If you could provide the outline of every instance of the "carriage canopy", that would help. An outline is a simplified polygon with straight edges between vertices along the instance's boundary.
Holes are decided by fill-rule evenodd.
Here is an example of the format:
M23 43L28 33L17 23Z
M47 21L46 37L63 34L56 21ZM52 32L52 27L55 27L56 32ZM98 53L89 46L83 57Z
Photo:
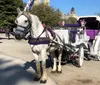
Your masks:
M100 28L100 17L98 16L81 16L78 18L78 22L80 25L80 21L84 19L86 23L86 25L85 25L87 30L86 31L87 35L90 36L90 40L93 40L98 33Z
M78 18L78 22L80 25L80 21L84 19L85 20L87 29L95 29L93 30L100 28L100 17L98 16L81 16Z

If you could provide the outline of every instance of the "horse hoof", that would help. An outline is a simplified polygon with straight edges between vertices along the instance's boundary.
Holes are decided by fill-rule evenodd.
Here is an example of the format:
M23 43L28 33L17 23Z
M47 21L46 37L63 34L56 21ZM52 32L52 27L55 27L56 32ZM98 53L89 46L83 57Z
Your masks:
M47 81L48 80L42 80L39 82L45 84Z
M61 74L62 73L62 69L61 71L57 71L58 74Z
M39 81L41 79L37 77L33 79L35 80L33 81Z
M53 74L57 72L55 71L51 71L52 74L53 72Z

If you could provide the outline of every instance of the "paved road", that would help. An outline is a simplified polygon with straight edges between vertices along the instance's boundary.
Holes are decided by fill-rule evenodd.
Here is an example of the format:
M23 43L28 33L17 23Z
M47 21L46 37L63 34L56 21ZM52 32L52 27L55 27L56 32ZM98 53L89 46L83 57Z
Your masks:
M1 55L0 53L0 85L41 85L40 82L37 82L33 81L34 77L35 77L35 73L33 69L31 68L33 67L27 68L29 66L26 66L25 62L26 64L26 62L20 59L11 57L9 56ZM48 80L46 84L43 85L56 85L52 79L50 78L48 78Z
M58 85L100 85L100 61L96 61L90 60L92 61L84 61L84 63L82 67L80 68L76 67L71 64L64 65L62 69L62 74L56 74L58 73L52 74L51 73L51 68L49 69L47 69L48 74L51 79L49 80L53 81L52 80ZM29 62L33 60L33 56L29 45L28 46L27 41L22 41L10 40L4 39L2 40L1 38L0 42L3 42L1 43L0 44L0 54L3 54L8 56L12 56L13 58L17 58L25 61L25 62ZM8 83L10 83L5 85L14 85L14 84L12 84L13 82L17 85L20 81L21 80L23 81L22 84L19 84L20 85L22 85L25 81L24 85L26 84L26 85L33 85L35 82L32 81L34 73L31 73L31 75L28 71L27 73L27 70L23 70L23 66L24 62L20 65L18 64L14 66L14 65L9 68L9 67L5 69L4 68L0 70L0 81L1 83L4 82L4 81ZM5 65L9 65L7 64L13 62L11 61L5 61L4 59L2 63L2 59L0 59L1 60L0 64L1 62L0 69L2 65L3 68L4 66ZM8 75L9 73L15 76L12 77L12 76L9 77ZM13 71L16 71L14 72L18 74L16 74L14 74ZM29 82L32 84L28 84L26 83ZM20 61L19 59L19 62L16 63L20 63ZM21 74L23 76L21 77L20 77ZM17 81L15 78L17 77ZM48 80L47 85L49 82ZM39 83L35 83L37 84L39 84ZM18 76L16 75L20 75L19 76ZM31 71L33 72L33 70ZM7 75L6 73L7 71ZM4 78L3 76L4 74ZM15 68L17 69L14 69ZM21 70L21 73L20 72ZM3 78L5 79L2 79ZM6 79L7 78L9 79ZM1 85L3 84L0 84Z
M33 81L33 80L35 76L35 72L32 67L33 65L29 63L34 59L30 48L30 47L27 42L28 41L21 40L23 41L17 41L13 39L10 40L6 39L5 35L0 35L1 40L0 41L1 42L0 45L0 85L41 85L40 82L37 82ZM52 79L50 78L48 78L48 80L46 84L43 85L56 85ZM3 38L5 39L2 39Z
M30 60L34 59L33 55L31 51L31 49L28 43L26 43L28 42L24 40L18 41L14 39L12 39L8 40L5 36L4 34L0 34L0 39L1 37L0 42L1 42L0 45L0 53L3 54L10 56L11 56L22 59L23 60L28 61L32 61ZM13 38L13 37L14 36L10 37ZM3 38L5 39L2 39Z

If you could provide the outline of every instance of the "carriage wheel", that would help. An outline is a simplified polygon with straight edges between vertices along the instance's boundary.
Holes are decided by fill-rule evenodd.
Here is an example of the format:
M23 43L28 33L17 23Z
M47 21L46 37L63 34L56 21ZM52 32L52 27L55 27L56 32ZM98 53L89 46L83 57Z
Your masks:
M78 65L80 68L83 64L84 56L84 49L82 45L79 47L79 54L78 61Z

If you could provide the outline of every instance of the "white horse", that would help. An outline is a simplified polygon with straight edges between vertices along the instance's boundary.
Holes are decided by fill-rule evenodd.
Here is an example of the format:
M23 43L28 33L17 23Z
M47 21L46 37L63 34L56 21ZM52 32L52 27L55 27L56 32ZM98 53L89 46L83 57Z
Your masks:
M54 36L56 37L53 37L53 33L49 33L51 32L49 31L43 27L41 22L37 16L35 15L33 15L25 11L21 11L20 9L17 9L18 13L18 15L15 21L16 25L17 23L17 28L15 29L14 30L16 38L21 39L25 38L26 37L28 33L30 33L31 39L29 41L33 54L34 57L36 61L36 68L37 66L36 72L36 76L35 80L40 80L41 83L45 83L47 80L46 64L46 59L48 58L47 53L53 52L54 55L54 51L57 50L59 54L58 59L58 66L56 62L57 62L57 58L54 56L53 55L54 59L53 58L54 62L52 72L54 72L58 71L60 74L62 70L61 62L62 50L62 46L63 44L61 39L56 35ZM41 76L40 65L40 61L42 61L42 74ZM33 44L34 43L36 44Z

